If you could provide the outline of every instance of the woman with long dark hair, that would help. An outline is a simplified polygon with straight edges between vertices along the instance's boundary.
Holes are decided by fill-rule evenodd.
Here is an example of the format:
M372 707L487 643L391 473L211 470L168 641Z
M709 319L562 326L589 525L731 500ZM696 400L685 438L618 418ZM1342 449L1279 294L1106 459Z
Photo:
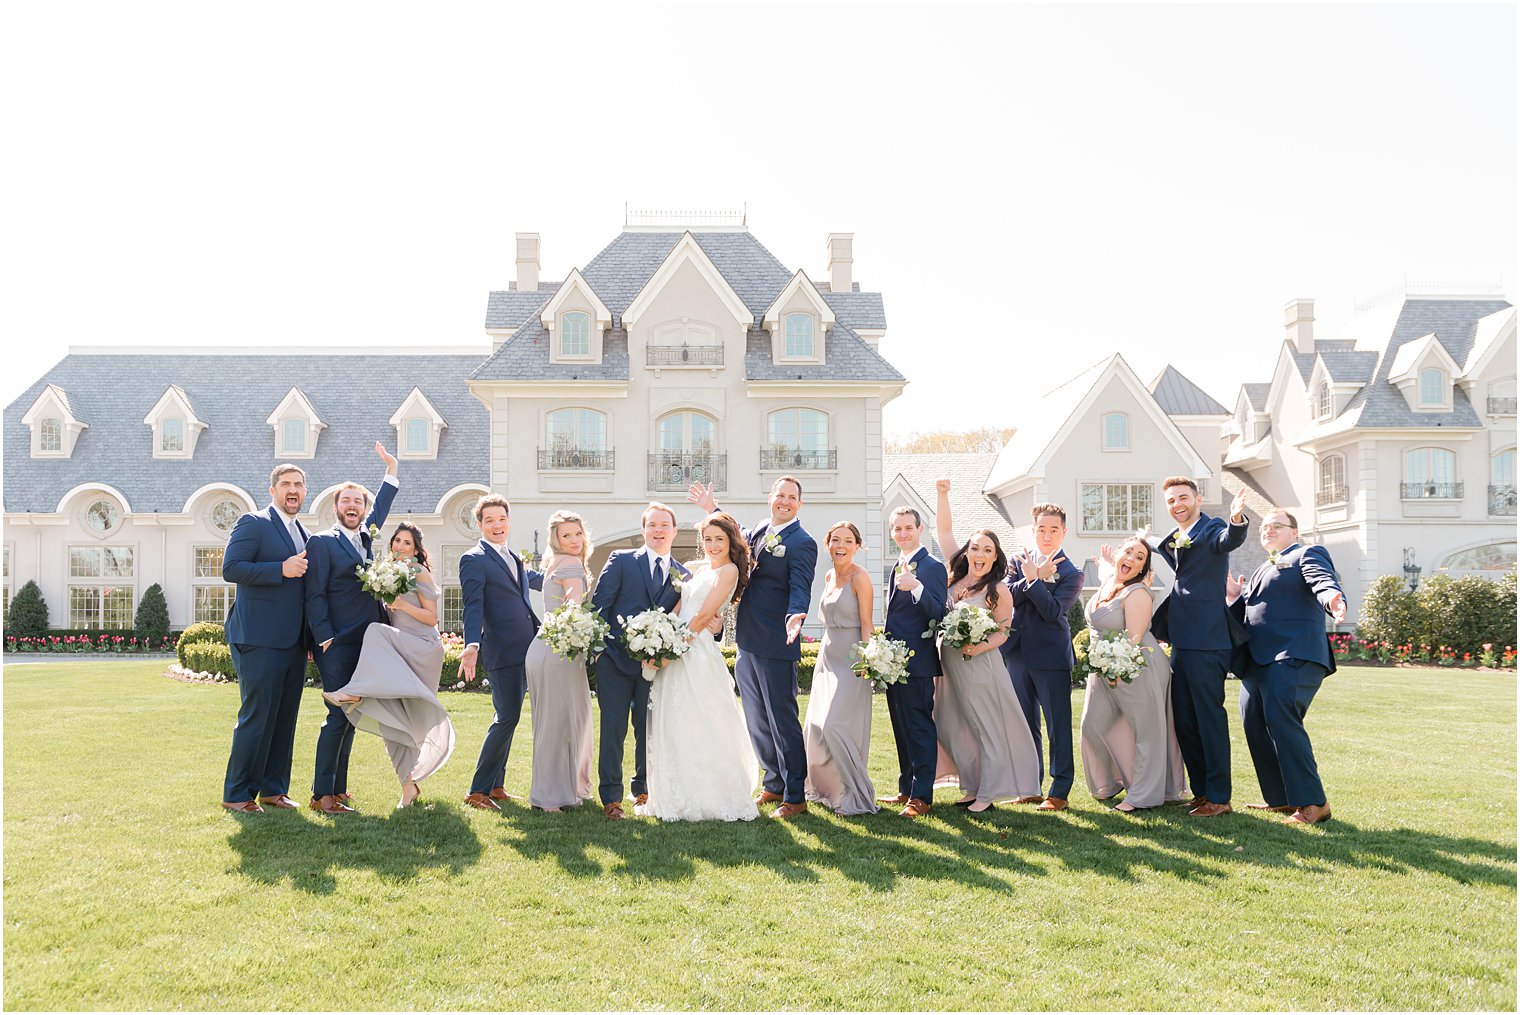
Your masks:
M366 629L358 663L348 685L322 695L330 703L343 709L355 729L381 736L401 784L402 794L397 808L409 807L419 797L419 782L438 770L451 755L455 739L452 724L437 695L444 653L437 625L440 593L430 570L421 530L407 521L398 524L389 544L391 555L419 567L416 591L399 597L389 606L392 624L373 623Z

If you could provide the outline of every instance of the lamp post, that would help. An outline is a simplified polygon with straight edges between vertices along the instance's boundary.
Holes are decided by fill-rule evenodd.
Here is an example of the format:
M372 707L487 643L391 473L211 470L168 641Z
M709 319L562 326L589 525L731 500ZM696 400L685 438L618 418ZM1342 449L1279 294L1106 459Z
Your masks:
M1422 569L1416 562L1416 550L1411 547L1404 547L1403 552L1403 571L1411 593L1417 591Z

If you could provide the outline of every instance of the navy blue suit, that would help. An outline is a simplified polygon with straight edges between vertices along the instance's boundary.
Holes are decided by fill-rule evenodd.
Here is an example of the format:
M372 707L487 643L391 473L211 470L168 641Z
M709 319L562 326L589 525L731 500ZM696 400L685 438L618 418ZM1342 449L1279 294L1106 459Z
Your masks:
M1084 581L1083 571L1060 553L1053 582L1024 576L1018 564L1013 562L1004 581L1010 590L1013 612L1009 637L1000 650L1033 738L1044 776L1040 715L1043 710L1049 740L1050 797L1068 799L1075 776L1072 733L1071 680L1074 658L1068 615L1071 606L1079 599Z
M938 755L936 731L933 715L935 678L941 674L940 659L933 639L924 637L945 615L948 605L948 575L945 565L921 546L910 560L915 568L914 575L924 586L916 603L911 593L896 589L896 566L888 582L884 632L893 639L904 642L914 653L908 664L908 680L888 686L886 696L899 762L898 793L932 803Z
M359 659L365 630L371 623L388 621L387 609L362 588L355 569L375 558L368 527L384 525L398 487L390 482L382 482L371 510L359 529L363 555L359 553L340 525L312 537L307 544L308 571L305 586L306 618L314 646L314 656L325 691L335 691L349 682ZM313 797L346 794L348 763L355 730L342 709L327 704L327 714L318 733L312 793ZM321 647L330 638L331 645Z
M784 803L803 803L808 760L797 705L797 668L801 652L801 637L788 645L786 638L787 617L809 612L818 552L816 541L795 520L780 531L777 547L766 546L772 528L768 520L745 533L754 565L737 611L736 626L737 657L735 671L748 731L763 772L763 789L781 795Z
M1151 624L1154 636L1171 644L1172 702L1177 737L1193 794L1218 805L1231 802L1230 742L1223 686L1230 666L1232 646L1232 620L1225 602L1225 583L1229 567L1229 553L1243 544L1249 521L1234 524L1202 514L1194 524L1190 547L1174 549L1177 532L1170 533L1156 548L1175 572L1175 584Z
M1324 621L1333 598L1342 591L1329 556L1323 548L1294 544L1258 569L1233 607L1247 634L1248 642L1238 651L1235 671L1241 678L1240 711L1250 753L1266 803L1271 806L1323 806L1327 800L1303 720L1323 679L1336 669Z
M526 693L525 657L541 623L529 599L529 589L542 589L542 573L525 567L521 558L508 549L513 564L510 568L502 554L484 538L460 557L459 567L465 645L479 645L478 663L490 685L494 715L482 746L469 793L487 793L504 785L506 764Z
M264 511L242 515L234 526L223 556L223 578L237 586L235 598L224 627L237 672L241 702L224 782L224 802L239 802L288 794L294 741L308 649L304 607L305 577L284 577L283 561L299 552L284 522L285 515L272 505ZM296 523L304 541L307 533Z
M603 805L623 801L623 751L631 715L635 739L635 767L630 789L636 797L647 792L645 730L651 684L641 676L641 662L628 655L622 642L623 626L619 618L630 618L653 607L671 613L681 596L672 579L672 573L687 579L691 573L675 559L657 586L652 573L652 552L646 547L635 550L621 550L611 553L599 576L591 600L593 606L611 626L606 648L595 661L601 728L598 761L599 795Z

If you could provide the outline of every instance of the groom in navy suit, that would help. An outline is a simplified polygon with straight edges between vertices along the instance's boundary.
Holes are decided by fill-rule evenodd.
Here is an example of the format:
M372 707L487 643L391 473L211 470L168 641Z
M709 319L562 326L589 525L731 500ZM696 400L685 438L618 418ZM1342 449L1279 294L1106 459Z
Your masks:
M1244 488L1233 500L1229 522L1203 514L1195 481L1185 476L1173 476L1162 481L1168 511L1178 525L1156 547L1176 575L1173 588L1157 610L1151 627L1157 639L1171 643L1172 701L1177 738L1193 793L1189 815L1204 817L1231 813L1230 741L1223 689L1238 628L1225 603L1229 553L1243 544L1247 531Z
M506 764L526 693L525 657L541 623L530 602L529 589L542 590L543 574L528 567L507 545L510 528L510 504L505 497L493 493L479 498L473 511L483 539L459 558L465 648L459 669L464 680L473 681L478 665L483 666L489 679L494 713L465 802L476 809L501 810L496 801L514 798L504 788Z
M646 752L645 732L651 685L641 674L641 663L628 654L622 642L623 627L620 618L630 618L652 608L672 612L681 595L671 576L690 577L690 572L669 555L678 528L673 510L664 504L649 503L640 519L644 544L641 549L613 551L599 576L590 602L611 627L606 648L595 661L601 728L598 762L600 797L607 820L623 820L623 751L631 716L635 739L635 768L631 784L636 806L647 803Z
M237 675L241 702L224 782L223 807L239 813L262 813L261 804L287 810L298 806L288 795L295 732L309 644L304 607L307 532L296 519L307 495L304 470L293 464L280 464L272 471L269 491L272 503L265 511L240 516L224 551L223 578L237 586L236 598L226 620L225 630Z
M888 686L886 696L899 762L899 793L895 796L882 798L882 802L904 805L901 816L915 819L931 812L938 754L936 729L933 716L935 679L941 675L940 661L932 634L948 607L948 579L946 567L922 546L923 519L915 509L900 506L891 516L891 533L901 552L889 585L884 627L887 636L905 643L913 653L908 662L908 679Z
M324 691L336 691L349 682L357 665L368 624L389 619L385 607L363 589L355 571L376 558L369 528L384 525L399 484L395 476L397 460L377 440L375 448L387 471L371 508L369 491L357 483L345 482L333 496L337 523L327 532L314 535L306 544L310 569L305 582L306 618L316 648L314 654ZM328 815L352 813L351 796L347 790L348 764L355 728L342 709L328 702L328 712L318 734L311 807Z
M787 818L806 812L805 786L807 759L797 704L797 670L801 652L799 634L810 605L818 552L816 541L802 528L797 516L802 504L802 483L790 475L777 478L769 494L770 519L744 533L754 564L747 587L737 609L736 638L738 649L735 671L749 734L764 775L758 804L779 803L772 817ZM688 499L710 512L719 510L710 487L697 483L688 490Z
M1234 671L1241 677L1240 708L1244 730L1265 803L1251 808L1289 813L1288 823L1314 824L1332 816L1303 720L1324 678L1336 669L1324 622L1326 613L1339 624L1346 617L1346 601L1327 552L1322 547L1300 545L1295 517L1276 507L1262 519L1260 541L1269 556L1248 581L1232 578L1227 585L1236 617L1242 621L1249 640L1238 652Z

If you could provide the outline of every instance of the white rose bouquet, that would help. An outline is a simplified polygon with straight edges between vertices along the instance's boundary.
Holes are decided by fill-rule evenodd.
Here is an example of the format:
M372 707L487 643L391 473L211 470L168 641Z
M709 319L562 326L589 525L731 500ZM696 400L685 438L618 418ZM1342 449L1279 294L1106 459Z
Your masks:
M610 631L610 625L591 605L584 603L568 603L546 614L537 636L557 655L568 660L579 658L593 658L605 649L605 639Z
M982 644L1001 629L990 610L967 602L961 602L950 608L938 625L945 645L955 648L964 648Z
M853 662L851 668L861 678L870 681L875 689L884 690L889 686L907 680L907 662L915 653L903 642L889 638L885 633L876 633L868 640L854 645L851 650Z
M690 646L691 634L685 623L668 613L652 608L629 618L618 617L623 627L623 644L629 656L645 665L643 673L646 679L653 680L654 675L652 667L658 667L661 663L678 658L686 653Z
M1145 666L1145 653L1152 649L1134 644L1125 631L1120 630L1099 633L1089 641L1087 656L1090 668L1114 687L1119 682L1130 683Z
M416 589L418 569L396 558L387 555L370 563L356 566L355 572L362 588L375 599L388 605L392 604L397 598Z

